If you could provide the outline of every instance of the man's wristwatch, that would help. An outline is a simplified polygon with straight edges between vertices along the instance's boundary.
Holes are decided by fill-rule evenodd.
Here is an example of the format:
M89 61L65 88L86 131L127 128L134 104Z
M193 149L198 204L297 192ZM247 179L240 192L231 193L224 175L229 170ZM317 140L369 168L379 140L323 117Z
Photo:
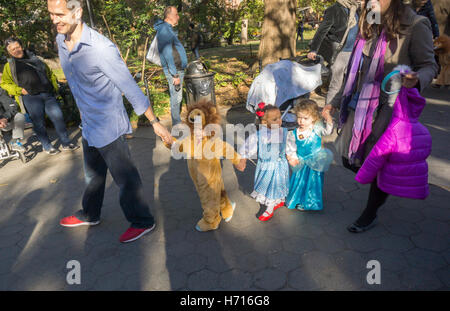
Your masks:
M151 126L152 125L156 123L160 123L158 122L160 121L158 117L156 117L156 118L150 121Z

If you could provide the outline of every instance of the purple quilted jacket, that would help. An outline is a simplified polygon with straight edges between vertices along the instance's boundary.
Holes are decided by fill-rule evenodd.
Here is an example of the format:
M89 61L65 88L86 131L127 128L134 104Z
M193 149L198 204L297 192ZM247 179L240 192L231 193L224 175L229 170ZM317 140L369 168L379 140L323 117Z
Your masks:
M419 93L415 87L409 89L402 87L393 108L393 112L391 120L385 132L380 138L362 165L355 178L358 182L363 184L370 183L377 177L378 187L383 191L392 195L416 199L424 199L429 195L428 178L428 166L426 160L431 152L432 140L429 132L426 127L419 123L418 119L425 106L426 101Z

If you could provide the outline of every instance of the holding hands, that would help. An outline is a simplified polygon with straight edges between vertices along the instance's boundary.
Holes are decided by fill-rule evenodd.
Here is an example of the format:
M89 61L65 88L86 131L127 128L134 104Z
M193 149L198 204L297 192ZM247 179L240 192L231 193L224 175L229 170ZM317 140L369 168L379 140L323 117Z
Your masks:
M239 163L235 165L235 168L239 171L243 172L244 171L246 167L246 163L247 159L243 158L242 158Z
M165 127L158 122L154 124L153 123L153 128L156 135L159 136L166 145L171 145L173 141L171 135Z
M297 158L286 156L289 164L290 165L293 167L298 166L296 165L300 164L299 160Z
M335 109L332 105L329 104L325 106L322 111L322 117L325 119L326 123L332 123L333 121L331 114Z
M1 118L0 121L0 128L5 128L7 126L8 122L9 121L5 118Z

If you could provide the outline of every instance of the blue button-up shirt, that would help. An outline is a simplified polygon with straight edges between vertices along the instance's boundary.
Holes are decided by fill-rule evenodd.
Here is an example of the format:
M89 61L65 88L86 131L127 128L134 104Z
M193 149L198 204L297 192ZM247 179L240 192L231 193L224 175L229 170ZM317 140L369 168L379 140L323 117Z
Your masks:
M65 36L60 34L56 37L61 65L71 90L81 114L83 130L82 134L90 146L101 148L111 143L121 136L132 132L131 125L123 103L122 92L133 106L137 116L142 114L149 108L149 101L135 82L126 65L121 58L117 47L108 39L84 24L81 37L70 53L64 41Z

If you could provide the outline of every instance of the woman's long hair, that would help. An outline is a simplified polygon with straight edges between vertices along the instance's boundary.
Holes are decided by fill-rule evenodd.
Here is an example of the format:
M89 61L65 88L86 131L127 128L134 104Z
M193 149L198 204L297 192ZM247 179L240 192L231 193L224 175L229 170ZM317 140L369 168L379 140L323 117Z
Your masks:
M362 11L359 23L359 27L360 33L365 40L370 39L376 36L380 35L382 30L385 29L388 40L393 39L400 33L401 26L401 22L402 18L406 11L408 6L407 1L401 0L392 0L390 5L388 9L384 15L381 25L375 24L377 23L371 24L367 21L367 15L371 12L366 7L368 0L364 0L362 6Z

